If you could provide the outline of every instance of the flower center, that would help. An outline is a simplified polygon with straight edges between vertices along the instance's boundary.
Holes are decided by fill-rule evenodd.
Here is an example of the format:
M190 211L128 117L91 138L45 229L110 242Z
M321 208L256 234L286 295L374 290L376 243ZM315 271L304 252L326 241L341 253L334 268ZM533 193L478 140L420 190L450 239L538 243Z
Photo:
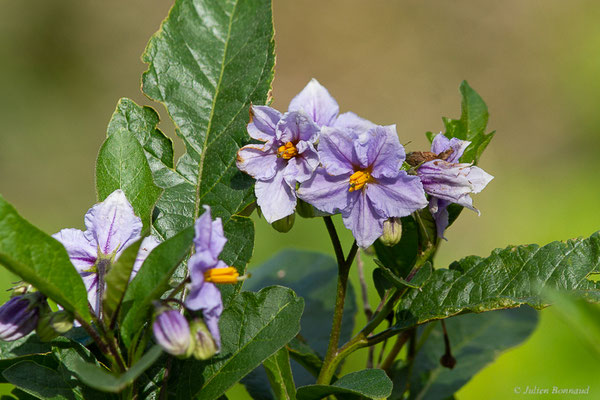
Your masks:
M204 273L204 277L207 282L217 283L222 284L227 283L234 284L238 282L239 273L237 272L236 268L232 267L227 267L225 268L214 268L210 269Z
M298 152L296 148L292 142L287 142L286 144L279 147L278 150L278 157L288 160L292 158L298 154Z
M374 181L369 171L359 170L350 176L349 183L350 187L349 188L349 192L353 192L353 191L361 189L368 183Z

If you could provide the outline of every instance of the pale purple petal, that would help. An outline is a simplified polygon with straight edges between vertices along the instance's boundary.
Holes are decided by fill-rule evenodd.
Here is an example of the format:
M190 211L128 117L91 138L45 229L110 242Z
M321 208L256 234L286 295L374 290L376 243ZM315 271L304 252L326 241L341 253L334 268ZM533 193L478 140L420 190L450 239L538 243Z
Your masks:
M204 319L207 326L216 343L218 348L220 348L220 335L218 327L218 321L223 309L221 294L218 288L212 283L206 282L202 285L197 287L193 287L187 297L184 305L189 309L195 311L202 310Z
M195 235L194 240L196 253L208 252L216 262L216 260L222 251L227 240L224 234L222 223L220 218L216 218L213 222L211 214L210 206L204 205L205 212L196 220L195 227Z
M282 160L277 157L277 149L271 142L263 145L253 144L247 145L241 148L238 152L236 160L237 167L251 176L256 179L267 180L273 178L278 168L281 168Z
M296 202L295 190L288 185L284 179L283 171L278 171L273 179L266 181L257 181L255 185L255 194L257 198L257 203L261 209L261 211L267 222L272 223L294 213Z
M156 238L152 236L148 236L142 240L133 268L132 273L130 279L133 279L140 269L145 260L152 250L161 243Z
M78 272L90 269L95 264L97 257L97 252L98 248L96 243L88 239L81 230L75 229L64 229L59 232L51 236L60 242L65 248L73 265L74 265Z
M339 107L336 101L329 93L316 79L312 79L302 91L291 100L289 107L289 111L297 111L302 110L308 114L317 125L322 126L332 126L339 112Z
M361 163L362 168L370 168L372 177L379 178L385 177L392 178L396 177L405 158L404 148L400 145L394 124L390 126L378 126L366 132L361 133L355 143L355 151Z
M133 208L127 199L123 191L119 189L111 194L102 202L93 206L87 213L85 217L85 224L88 230L84 233L89 240L93 239L98 245L100 250L103 254L108 255L120 251L139 238L142 227L142 222L140 218L135 215Z
M460 158L463 154L466 148L470 145L471 141L466 141L455 138L447 139L444 134L440 133L433 138L431 149L432 153L439 154L451 148L453 149L453 153L448 157L446 161L453 163L458 163Z
M321 211L332 214L345 210L353 203L352 199L357 197L359 192L349 192L349 175L332 176L327 173L324 168L318 168L312 178L301 185L297 192L299 198L305 201Z
M277 139L282 143L291 142L295 144L299 141L315 142L318 137L320 129L307 114L302 111L297 112L289 112L284 114L277 126Z
M473 186L469 181L467 177L470 168L470 164L454 164L439 160L435 160L424 163L419 169L418 173L420 177L425 191L431 195L455 203L459 203L460 199L472 192Z
M304 145L301 153L289 160L283 172L284 178L290 187L295 187L296 182L301 183L306 181L312 177L316 169L319 165L319 158L317 153L312 144L305 142L300 142Z
M281 113L273 108L266 106L251 106L252 118L252 122L249 123L247 129L249 135L254 139L265 142L272 141L276 135L276 127L281 117Z
M153 333L157 343L167 352L173 355L179 356L187 353L190 345L191 339L189 324L184 316L179 311L173 310L168 310L159 314L156 318L153 324Z
M482 169L473 165L467 175L467 178L473 186L473 193L477 193L481 192L494 177L489 174Z
M318 151L319 157L322 164L326 170L330 175L337 175L346 174L351 175L354 171L354 167L359 165L359 161L354 151L354 147L353 138L349 135L335 128L331 128L323 127L321 133Z
M389 218L392 217L401 217L409 215L415 211L426 207L428 203L421 183L419 177L409 175L404 171L400 171L400 174L395 178L380 178L377 183L368 183L365 188L366 193L373 206L381 217Z
M383 223L387 218L381 216L372 206L366 195L365 191L356 191L359 195L353 205L347 210L342 213L344 225L352 231L354 237L361 248L366 248L373 244L373 242L383 234Z
M429 205L430 212L434 218L436 225L437 236L441 238L445 239L444 234L445 230L449 223L449 216L447 208L451 203L445 200L436 198L437 197L431 197Z
M94 272L92 273L80 273L88 294L88 301L95 313L99 309L99 304L97 295L98 285L98 275Z
M347 133L352 136L357 136L361 133L369 130L376 127L377 125L368 120L362 118L352 112L347 112L338 116L338 117L333 125L333 127L337 128Z

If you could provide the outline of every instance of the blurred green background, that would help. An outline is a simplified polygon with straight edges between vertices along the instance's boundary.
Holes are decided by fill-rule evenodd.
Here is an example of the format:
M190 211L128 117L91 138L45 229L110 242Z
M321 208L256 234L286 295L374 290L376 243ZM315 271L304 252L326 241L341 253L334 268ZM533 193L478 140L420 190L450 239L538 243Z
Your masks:
M394 1L390 0L274 1L277 54L276 78L274 84L275 107L285 110L290 99L314 76L329 89L344 111L351 110L379 124L396 124L401 142L410 150L429 149L423 132L442 130L441 116L459 117L460 109L459 83L465 78L480 93L490 108L490 129L498 132L479 164L496 178L474 201L483 216L466 211L449 232L438 257L438 267L469 254L486 255L494 248L511 244L540 243L590 234L600 227L598 174L600 143L600 2L593 0L507 0L500 2L468 0ZM140 92L140 77L145 68L139 58L149 37L156 31L172 2L163 0L93 1L71 0L0 0L0 192L28 219L50 234L64 227L83 227L83 214L95 202L94 161L105 134L105 128L119 98L127 96L142 104L152 104ZM573 388L591 386L589 398L600 398L600 362L551 308L541 312L539 328L525 344L500 356L497 362L484 369L456 395L458 399L496 399L519 398L513 388L527 386ZM321 221L298 220L291 234L278 234L263 221L256 219L257 237L253 268L284 247L296 247L331 252ZM345 372L364 368L364 354L350 356ZM163 107L154 104L163 118L162 129L173 136L173 129ZM231 399L248 399L241 386L230 391ZM1 270L0 286L8 288L13 277ZM352 237L340 226L347 249ZM365 257L368 276L374 265ZM357 327L364 323L364 316L358 316ZM378 301L371 289L371 303Z

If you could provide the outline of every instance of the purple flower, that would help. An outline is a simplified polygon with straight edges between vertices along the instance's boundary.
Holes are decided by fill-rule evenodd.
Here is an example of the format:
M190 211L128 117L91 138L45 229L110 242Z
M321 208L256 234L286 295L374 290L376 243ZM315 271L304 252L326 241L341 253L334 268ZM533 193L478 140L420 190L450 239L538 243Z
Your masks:
M455 203L479 213L473 206L470 193L479 193L494 178L480 168L468 163L459 163L460 158L470 142L455 138L449 139L440 133L433 140L431 152L437 155L442 155L445 160L437 159L425 162L418 168L417 172L421 180L424 189L430 196L429 208L436 222L437 235L443 239L444 232L448 225L448 213L447 208L449 204Z
M7 341L13 341L21 338L27 335L36 328L40 314L40 307L45 298L40 292L16 296L12 298L0 308L0 340Z
M319 128L304 111L286 113L282 116L278 111L266 106L252 106L253 120L248 126L248 131L251 137L257 140L265 142L264 144L250 144L240 149L237 156L237 165L239 169L247 173L256 179L255 192L258 204L266 220L271 223L294 213L296 202L296 183L304 182L310 178L319 164L318 155L314 147L314 143L318 138Z
M161 312L157 315L153 324L153 332L157 343L168 353L177 356L188 356L192 354L193 349L189 324L184 316L178 311L170 309Z
M116 190L102 202L93 206L85 215L85 225L87 229L85 232L77 229L64 229L52 236L66 248L71 261L81 276L88 291L88 299L96 313L100 307L98 293L99 267L106 271L111 263L115 262L123 251L130 245L139 239L142 227L141 219L134 214L133 209L122 190ZM132 277L133 278L152 249L160 243L154 237L150 236L143 240L133 268Z
M319 168L313 178L302 184L298 191L298 196L316 208L327 213L341 212L345 226L353 232L359 246L368 247L383 234L383 222L389 218L405 216L426 206L427 202L420 180L415 176L410 176L400 168L405 157L404 148L400 145L394 126L377 126L361 133L349 130L343 131L337 128L323 128L319 145L319 155L323 168Z
M217 218L213 221L211 217L211 210L209 206L204 206L206 211L198 218L195 224L195 252L188 261L188 268L191 280L191 286L190 291L185 301L185 305L188 309L196 311L201 310L206 324L218 348L220 349L220 336L218 322L223 309L221 294L215 283L237 283L239 275L235 267L230 267L218 258L227 240L224 235L221 219Z

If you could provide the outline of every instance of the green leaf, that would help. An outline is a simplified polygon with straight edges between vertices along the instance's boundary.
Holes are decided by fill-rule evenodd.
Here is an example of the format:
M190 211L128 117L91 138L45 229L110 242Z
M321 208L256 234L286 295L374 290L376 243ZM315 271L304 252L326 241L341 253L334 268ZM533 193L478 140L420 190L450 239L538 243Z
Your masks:
M543 290L551 289L581 293L591 300L600 300L600 284L589 281L585 278L600 266L600 234L596 233L587 239L574 239L564 242L553 242L545 246L531 245L514 246L494 250L488 258L471 256L451 264L449 269L436 269L431 278L420 290L410 290L397 305L397 321L396 328L402 329L433 320L446 318L460 313L479 312L516 307L526 304L536 308L542 308L548 304L542 297Z
M35 355L40 355L49 354L51 351L51 347L49 343L40 341L37 335L31 334L18 340L8 342L4 341L0 341L0 360L4 361L26 356Z
M72 388L68 383L64 381L60 374L56 371L31 361L21 361L3 371L3 376L11 383L27 393L40 399L61 399L75 400L75 396L73 395Z
M426 262L415 274L413 278L409 281L406 280L397 276L389 269L385 266L378 260L374 260L379 267L381 271L381 275L386 279L394 286L398 288L407 288L421 289L426 282L430 279L433 272L432 266L430 262Z
M284 347L277 351L275 354L264 361L263 365L267 373L268 378L277 400L296 400L296 390L292 374L288 350Z
M207 204L213 207L213 213L227 223L230 217L244 209L252 200L252 180L236 168L235 161L238 149L250 140L245 129L249 119L249 104L266 104L273 77L274 55L273 24L270 0L232 0L216 2L207 0L177 0L159 31L151 39L142 58L150 66L143 76L143 91L151 98L164 104L186 146L186 154L177 162L177 170L183 179L174 179L157 204L158 214L154 226L163 239L170 237L191 224L201 211L200 205Z
M141 218L145 229L151 226L152 209L163 190L154 184L152 174L143 149L139 142L128 130L117 130L108 137L100 149L96 165L96 183L99 200L102 201L118 188L122 190L133 207L135 214Z
M73 360L73 370L83 383L95 389L107 392L117 393L133 383L136 378L138 377L156 361L161 356L162 352L160 346L156 345L146 352L142 358L124 373L118 376L113 375L107 370L93 363L86 362L81 359L77 359Z
M245 282L244 290L255 290L272 285L279 285L291 288L299 296L304 297L305 307L301 323L302 329L300 334L307 344L319 354L326 354L328 344L331 324L335 304L335 295L338 270L337 263L332 257L320 253L289 249L280 252L263 264L252 270L252 277ZM344 313L341 329L340 342L345 342L349 340L352 334L357 310L354 290L351 284L347 290ZM297 368L293 368L295 380L299 386L315 382L313 376Z
M268 287L257 293L243 292L235 296L223 313L220 320L220 328L222 343L221 353L204 362L190 360L180 362L173 375L177 381L176 399L200 398L204 400L213 400L218 398L243 377L280 349L296 335L300 328L300 319L304 305L303 300L295 295L290 289L281 287Z
M297 336L288 343L286 347L291 357L302 366L316 378L317 378L323 364L323 360L306 342L303 338Z
M496 132L485 133L489 115L487 107L485 103L482 99L469 85L465 80L460 84L460 92L462 96L461 110L461 115L460 119L456 120L444 117L443 119L446 129L445 136L448 138L457 138L462 140L466 140L471 142L461 157L460 161L464 163L477 162L485 149L493 137ZM433 136L429 138L432 140Z
M123 341L128 346L134 336L148 320L151 309L152 301L159 299L170 287L169 283L172 274L178 266L189 254L194 235L194 227L189 227L177 235L159 244L148 256L138 273L129 285L123 299L120 328Z
M457 316L447 320L446 325L452 353L457 362L453 369L444 368L440 363L440 358L445 352L443 333L440 323L432 322L433 327L426 326L421 332L430 331L428 338L416 357L410 379L410 399L429 400L448 398L454 394L476 374L493 361L504 351L520 344L526 340L536 328L538 319L537 312L529 307L521 307L517 309L503 310L480 314L472 314ZM409 368L404 367L393 371L394 392L390 400L401 399L401 392L404 388Z
M298 400L318 400L330 395L338 395L339 398L350 399L354 398L358 399L362 396L371 399L385 399L390 396L392 389L392 383L383 370L377 369L368 369L345 375L331 385L312 385L300 387L297 392L297 396Z
M91 318L88 306L87 291L79 274L71 263L68 255L62 244L32 225L20 216L14 208L0 195L0 263L54 301L87 321Z
M406 277L410 272L415 262L417 256L419 241L419 234L417 224L412 216L401 218L402 230L402 235L399 243L390 247L383 245L378 239L374 244L375 251L377 257L382 263L393 271L398 277Z
M105 277L106 285L106 289L104 292L103 305L104 307L103 312L111 321L116 317L118 313L133 270L133 268L142 240L143 239L139 239L126 248L115 263L111 267Z

